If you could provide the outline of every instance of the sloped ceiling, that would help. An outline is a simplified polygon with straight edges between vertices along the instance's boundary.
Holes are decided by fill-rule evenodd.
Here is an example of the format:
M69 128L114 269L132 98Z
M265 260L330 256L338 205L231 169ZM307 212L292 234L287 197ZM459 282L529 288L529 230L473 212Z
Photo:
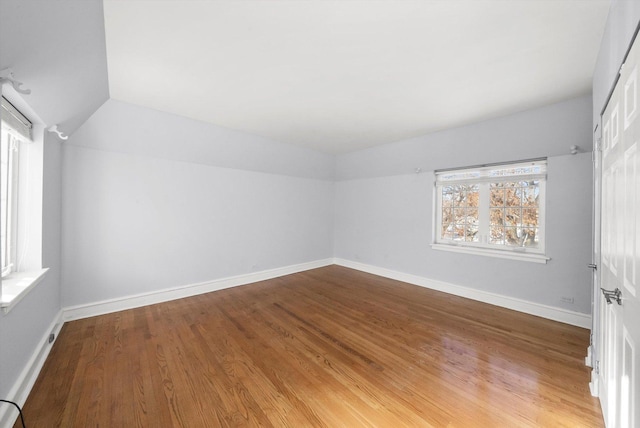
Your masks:
M606 0L500 0L352 1L310 0L178 1L104 0L110 95L115 99L330 153L342 153L516 112L590 93L592 74L610 2Z
M31 95L22 95L23 100L35 111L46 126L59 125L59 129L69 134L74 131L109 98L104 27L103 5L101 0L67 0L45 1L21 0L0 0L0 69L12 68L16 79L25 83L24 87L32 90Z
M23 97L47 126L56 124L68 134L73 133L108 97L328 153L342 153L516 112L589 93L592 74L610 0L480 0L370 1L294 0L195 1L91 0L0 0L0 70L9 66L33 93Z

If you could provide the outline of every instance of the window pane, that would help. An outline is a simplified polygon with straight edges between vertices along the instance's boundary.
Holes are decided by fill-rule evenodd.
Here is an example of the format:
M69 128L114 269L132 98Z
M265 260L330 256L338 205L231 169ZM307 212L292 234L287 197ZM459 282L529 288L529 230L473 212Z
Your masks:
M447 224L451 222L452 220L452 214L453 210L450 208L443 208L442 220L443 224Z
M479 186L476 184L457 184L453 185L442 186L441 190L442 202L441 214L442 218L440 233L441 239L454 241L479 242L478 230L479 216L478 210L479 202Z
M516 226L521 224L521 212L520 208L510 208L506 210L505 223L505 225L510 226Z
M479 241L478 232L478 228L477 224L468 224L466 230L465 241L468 242L477 242Z
M450 239L451 237L451 233L450 226L452 222L453 219L452 214L452 209L450 208L443 208L442 213L442 228L441 237ZM449 232L448 236L447 232Z
M464 227L464 225L456 225L454 226L453 235L453 240L456 241L464 241L465 232Z
M456 186L455 192L453 198L454 206L464 206L465 204L466 192L464 188L464 186Z
M503 188L497 186L497 184L495 188L493 183L491 186L490 193L490 206L495 207L500 206L504 206L505 194L505 192Z
M523 217L522 224L526 226L538 226L538 209L529 209L525 208L522 212L523 212Z
M537 247L538 243L537 228L507 227L505 230L505 245L521 247Z
M537 247L539 242L538 235L538 228L524 228L523 231L523 246L528 247Z
M492 208L490 211L490 225L493 226L502 226L504 223L504 209L500 208Z
M442 233L442 237L443 239L452 240L453 238L453 225L449 224L446 229L443 229Z
M470 208L468 209L467 210L467 223L478 225L479 217L479 213L477 208Z
M490 243L493 244L503 244L504 242L504 227L496 226L491 226L490 229Z
M453 188L450 186L444 186L442 189L442 206L445 207L452 207L453 205Z
M538 203L539 189L538 182L535 182L536 184L529 187L523 187L522 192L523 206L533 207L537 207Z
M507 206L514 207L521 206L521 201L520 197L521 193L521 188L515 187L510 186L516 183L504 183L509 186L505 190L505 205Z
M521 242L520 239L522 234L520 228L512 227L506 227L505 230L505 245L514 246L521 246Z
M467 195L467 206L472 207L478 207L479 205L479 187L476 185L470 185L472 186L468 186Z

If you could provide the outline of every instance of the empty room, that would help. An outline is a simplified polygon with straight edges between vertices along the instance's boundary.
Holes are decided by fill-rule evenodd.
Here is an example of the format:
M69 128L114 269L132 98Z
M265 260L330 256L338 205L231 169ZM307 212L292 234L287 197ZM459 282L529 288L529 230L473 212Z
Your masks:
M640 0L0 0L1 166L0 427L640 427L640 85Z

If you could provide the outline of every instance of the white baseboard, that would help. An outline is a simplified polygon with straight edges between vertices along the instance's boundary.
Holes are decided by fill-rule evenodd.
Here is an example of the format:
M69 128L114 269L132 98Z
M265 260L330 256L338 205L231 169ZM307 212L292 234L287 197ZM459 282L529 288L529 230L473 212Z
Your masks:
M585 365L588 367L593 367L593 346L591 345L587 347L587 355L585 358Z
M599 376L596 372L595 369L591 371L591 381L589 384L590 394L594 397L599 397Z
M380 276L432 289L502 307L564 323L589 329L591 328L591 315L576 312L510 297L432 279L396 271L339 258L334 258L334 264L358 270Z
M28 360L14 385L9 392L7 399L15 402L22 407L25 403L28 396L48 356L54 342L49 343L49 335L53 333L56 339L63 325L62 318L62 311L60 311L51 323L30 359ZM19 415L18 411L14 406L7 403L1 403L0 410L0 427L12 427Z
M69 321L131 309L197 295L274 278L334 264L332 259L324 259L315 261L273 269L230 277L168 289L133 295L86 304L63 308L63 321Z

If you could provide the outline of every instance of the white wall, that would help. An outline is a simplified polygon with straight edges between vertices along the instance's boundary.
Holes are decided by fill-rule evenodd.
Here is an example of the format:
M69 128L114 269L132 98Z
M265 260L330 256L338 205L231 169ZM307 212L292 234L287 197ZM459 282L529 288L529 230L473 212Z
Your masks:
M409 173L420 167L424 171L454 167L548 156L568 155L570 146L577 145L582 153L592 151L591 123L589 114L584 114L591 111L591 96L584 96L559 103L461 127L428 134L423 136L338 156L336 160L336 176L338 180L394 175Z
M640 1L634 0L612 0L611 6L594 70L593 81L593 130L599 122L600 114L604 109L607 98L614 85L620 67L640 21Z
M326 180L332 180L334 175L334 160L332 156L315 151L277 142L250 134L232 130L175 115L114 100L109 100L81 127L65 145L71 145L96 149L220 167Z
M296 148L172 115L109 100L64 146L63 201L63 306L73 306L187 285L216 279L329 258L332 254L333 182L324 178L333 175L333 159L329 156Z
M61 231L61 166L60 143L53 137L45 135L44 154L44 168L42 254L43 266L50 268L44 279L17 305L8 313L0 315L0 398L19 399L9 394L25 370L29 368L27 362L38 349L42 339L48 335L52 323L56 318L60 310L60 279L61 265L60 253ZM0 426L4 421L0 420Z
M336 174L343 179L336 183L335 228L335 257L366 264L586 314L590 311L590 276L586 265L591 259L591 154L583 153L572 156L568 154L570 145L576 144L585 150L591 150L590 121L591 104L588 96L562 103L478 124L338 157ZM529 158L549 155L547 195L547 255L552 258L547 265L432 250L433 200L433 169ZM575 298L573 304L561 302L562 296ZM411 170L419 166L423 168L423 173L416 174Z
M588 314L590 294L589 271L584 267L590 260L591 232L590 98L586 96L538 109L337 157L335 171L332 157L180 117L112 100L101 107L64 147L63 261L64 269L63 306L80 305L322 259L333 256ZM528 158L549 155L549 179L547 207L547 253L552 259L547 265L433 251L429 245L432 240L432 169ZM569 156L569 146L577 144L583 153ZM575 299L573 304L561 301L561 296ZM424 168L421 174L412 173L417 166ZM334 185L331 178L334 172L339 179Z
M24 83L24 87L32 90L31 94L21 97L21 102L29 107L30 118L44 128L58 123L65 132L72 132L109 97L108 88L102 0L94 0L49 2L43 1L2 0L0 6L0 69L12 67L16 79ZM26 398L23 380L31 376L30 358L48 348L45 340L60 311L61 232L61 148L57 138L45 132L43 163L44 170L42 242L42 266L50 268L45 278L7 314L0 313L0 397L19 401ZM7 404L0 404L0 426L4 426L8 416L17 415ZM15 95L7 83L1 91Z

